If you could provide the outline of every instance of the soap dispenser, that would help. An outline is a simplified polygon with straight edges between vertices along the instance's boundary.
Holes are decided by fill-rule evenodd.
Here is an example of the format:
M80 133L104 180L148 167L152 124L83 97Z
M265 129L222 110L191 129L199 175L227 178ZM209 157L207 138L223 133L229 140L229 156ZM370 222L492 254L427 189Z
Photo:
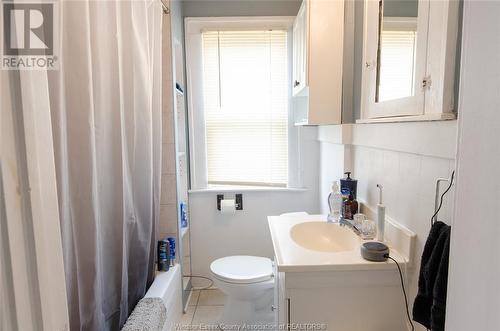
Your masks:
M342 207L343 199L337 181L332 182L332 190L328 197L329 213L329 214L327 218L328 222L339 222L340 219L340 215Z
M348 177L340 179L340 189L341 193L346 197L344 198L348 198L351 193L353 195L353 199L356 200L357 198L357 180L350 177L351 173L352 172L345 172L344 174Z
M377 241L382 242L384 241L385 223L385 207L383 204L382 196L382 192L383 186L379 184L377 184L377 188L379 189L379 202L377 205Z

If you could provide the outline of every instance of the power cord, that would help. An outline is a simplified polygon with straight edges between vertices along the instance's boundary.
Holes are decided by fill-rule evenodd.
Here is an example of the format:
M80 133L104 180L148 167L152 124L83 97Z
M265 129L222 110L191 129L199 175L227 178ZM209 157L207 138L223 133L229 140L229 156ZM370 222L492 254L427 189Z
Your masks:
M404 283L403 278L402 272L398 262L388 254L386 254L385 257L393 261L396 265L398 269L401 283L401 285L404 297L405 303L406 312L408 320L411 326L411 330L414 331L414 326L409 312L408 301Z
M446 190L444 191L440 197L440 202L438 207L434 214L432 215L431 220L431 226L433 225L437 218L437 216L442 207L443 203L444 196L446 195L451 188L453 184L454 180L455 171L453 171L451 175L450 181L448 186Z
M203 276L195 275L183 275L183 277L196 278L204 279L209 281L210 282L209 285L208 285L204 287L193 287L192 290L205 290L211 288L214 283L214 282L211 278Z

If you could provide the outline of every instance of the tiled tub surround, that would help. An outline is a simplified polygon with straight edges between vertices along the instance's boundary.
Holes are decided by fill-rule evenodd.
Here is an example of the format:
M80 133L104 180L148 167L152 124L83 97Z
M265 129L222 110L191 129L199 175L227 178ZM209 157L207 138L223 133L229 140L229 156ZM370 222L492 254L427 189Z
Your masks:
M161 189L160 206L159 235L161 239L168 236L177 237L177 197L176 199L177 190L175 156L175 139L174 118L173 95L169 92L162 93L162 140ZM163 89L167 91L173 91L173 82L172 78L174 74L170 64L172 60L172 53L170 47L170 43L163 43L164 48L163 83ZM166 21L164 25L165 33L170 41L170 25Z

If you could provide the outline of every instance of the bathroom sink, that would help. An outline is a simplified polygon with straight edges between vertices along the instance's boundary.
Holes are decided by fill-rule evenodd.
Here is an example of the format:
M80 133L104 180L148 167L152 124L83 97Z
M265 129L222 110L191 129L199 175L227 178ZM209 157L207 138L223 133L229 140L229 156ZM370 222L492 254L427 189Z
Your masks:
M363 241L349 226L343 226L337 223L327 223L327 215L318 215L287 214L278 216L269 216L268 220L275 257L275 266L279 272L343 271L366 270L379 270L394 269L394 264L373 262L363 259L360 253L360 246ZM411 265L411 259L416 235L412 232L391 220L386 220L386 236L389 247L400 265L406 264Z
M290 236L295 243L304 248L315 251L324 252L341 252L354 250L359 248L359 239L353 232L353 231L346 227L342 227L338 224L334 223L320 222L306 222L295 224L290 230Z

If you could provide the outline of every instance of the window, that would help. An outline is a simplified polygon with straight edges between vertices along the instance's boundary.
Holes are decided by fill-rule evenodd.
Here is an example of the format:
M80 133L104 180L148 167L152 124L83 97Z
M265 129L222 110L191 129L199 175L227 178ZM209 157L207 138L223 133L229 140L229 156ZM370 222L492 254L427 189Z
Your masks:
M206 165L207 184L277 186L287 186L288 178L288 145L289 69L287 39L287 31L278 29L232 30L205 31L201 33L202 73L203 114L205 131Z

